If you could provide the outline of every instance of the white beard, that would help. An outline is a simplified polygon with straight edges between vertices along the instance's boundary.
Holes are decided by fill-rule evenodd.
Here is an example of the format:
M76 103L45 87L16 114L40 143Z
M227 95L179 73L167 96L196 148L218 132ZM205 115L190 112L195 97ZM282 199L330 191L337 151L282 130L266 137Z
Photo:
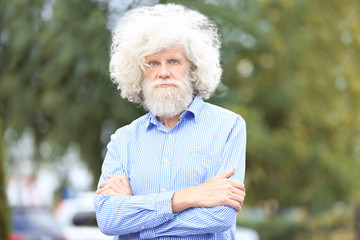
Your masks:
M158 79L152 82L147 79L144 80L142 84L142 88L144 100L142 104L145 109L151 111L155 116L162 117L173 117L183 112L188 108L191 103L193 99L193 89L189 78L187 74L180 80L164 79ZM163 88L158 86L162 84L171 84L172 86Z

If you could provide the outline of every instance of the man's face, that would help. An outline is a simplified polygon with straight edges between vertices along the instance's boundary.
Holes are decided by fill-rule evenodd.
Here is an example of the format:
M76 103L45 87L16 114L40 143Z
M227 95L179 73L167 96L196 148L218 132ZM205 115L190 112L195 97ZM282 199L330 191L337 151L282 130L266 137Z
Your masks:
M188 72L188 62L183 52L183 47L176 47L169 49L147 56L145 60L146 65L145 76L146 77L142 85L142 89L144 96L143 106L157 116L173 117L186 110L189 105L191 104L193 96L193 91Z
M145 60L146 66L145 71L146 79L150 81L163 80L167 79L180 80L184 77L187 71L188 65L188 61L184 54L184 47L179 46L164 50L154 54L147 56ZM166 84L159 86L163 88L171 87Z

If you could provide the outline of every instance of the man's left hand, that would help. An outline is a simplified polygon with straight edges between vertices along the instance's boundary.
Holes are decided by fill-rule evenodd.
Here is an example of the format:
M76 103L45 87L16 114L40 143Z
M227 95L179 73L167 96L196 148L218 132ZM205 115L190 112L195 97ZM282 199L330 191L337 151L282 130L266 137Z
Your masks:
M109 175L107 180L99 184L99 188L96 192L96 194L104 194L114 196L133 195L132 189L130 187L129 182L127 176L119 175Z

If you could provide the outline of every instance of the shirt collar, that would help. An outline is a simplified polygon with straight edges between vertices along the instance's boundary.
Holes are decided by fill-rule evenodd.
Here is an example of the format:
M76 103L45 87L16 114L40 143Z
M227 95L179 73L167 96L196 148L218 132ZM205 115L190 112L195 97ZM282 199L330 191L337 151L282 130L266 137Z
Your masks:
M204 104L204 103L200 96L196 96L186 111L180 115L180 119L182 119L186 117L190 117L190 116L194 117L196 123L198 121L199 115ZM158 126L159 122L159 121L156 117L152 112L150 112L147 114L147 118L146 129L153 125Z
M152 126L158 126L158 124L159 120L156 117L152 112L149 112L147 115L146 129L149 129L151 125Z
M196 123L199 117L200 112L204 104L204 103L200 96L196 96L187 110L182 114L181 113L180 119L181 119L187 116L193 116L195 120Z

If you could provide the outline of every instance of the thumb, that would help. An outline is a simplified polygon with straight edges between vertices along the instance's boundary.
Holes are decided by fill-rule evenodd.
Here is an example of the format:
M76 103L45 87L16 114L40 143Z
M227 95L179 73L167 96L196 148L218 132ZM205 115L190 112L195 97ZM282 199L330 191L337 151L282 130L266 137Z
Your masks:
M227 178L231 177L234 173L236 169L235 167L222 173L218 175L218 177L223 178Z

